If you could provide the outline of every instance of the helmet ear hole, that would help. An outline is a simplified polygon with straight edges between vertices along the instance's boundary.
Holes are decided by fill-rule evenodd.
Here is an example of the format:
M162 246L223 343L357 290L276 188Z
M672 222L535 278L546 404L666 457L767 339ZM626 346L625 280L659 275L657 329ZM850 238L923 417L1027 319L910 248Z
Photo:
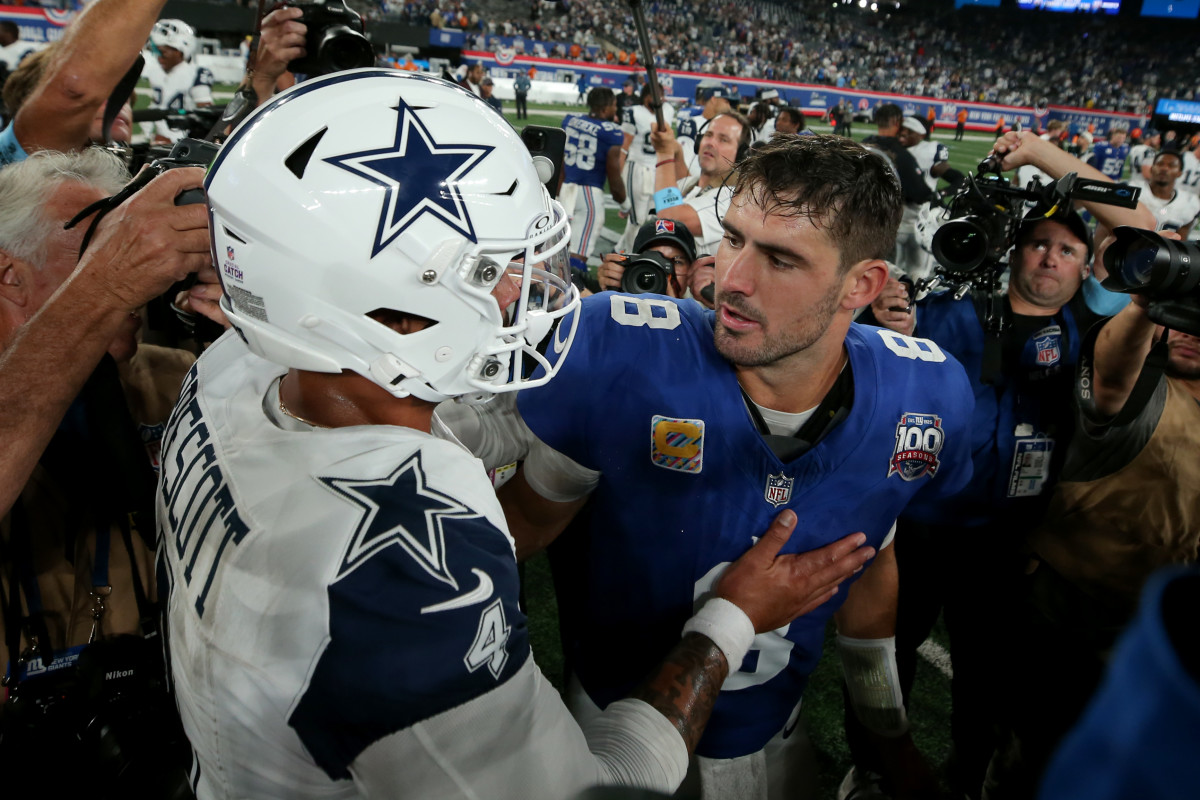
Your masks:
M297 147L284 161L285 165L298 179L302 179L306 168L316 148L328 130L327 126L323 127Z
M387 308L379 308L369 312L365 315L399 334L406 335L419 332L439 324L436 320L409 313Z

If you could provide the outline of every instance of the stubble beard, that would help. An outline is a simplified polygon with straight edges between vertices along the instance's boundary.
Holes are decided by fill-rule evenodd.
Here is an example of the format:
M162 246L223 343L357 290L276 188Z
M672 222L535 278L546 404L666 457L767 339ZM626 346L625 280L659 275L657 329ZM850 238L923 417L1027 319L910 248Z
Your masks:
M808 349L818 341L830 327L839 305L838 291L841 287L835 285L817 304L804 327L782 334L773 334L761 321L761 314L747 317L760 322L762 341L754 346L743 339L748 335L726 330L718 320L714 328L714 344L719 353L734 365L744 367L760 367L772 365L790 356ZM721 295L716 298L718 306L723 303L738 311L745 305L739 296Z

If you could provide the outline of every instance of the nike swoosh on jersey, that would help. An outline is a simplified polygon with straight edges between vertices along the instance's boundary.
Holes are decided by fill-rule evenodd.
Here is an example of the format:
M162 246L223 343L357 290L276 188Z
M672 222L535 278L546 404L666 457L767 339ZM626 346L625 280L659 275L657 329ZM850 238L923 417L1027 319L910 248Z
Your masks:
M465 607L485 601L490 598L493 592L493 582L487 573L477 568L472 568L472 572L480 581L479 586L472 591L446 601L425 607L420 610L422 614L441 612Z

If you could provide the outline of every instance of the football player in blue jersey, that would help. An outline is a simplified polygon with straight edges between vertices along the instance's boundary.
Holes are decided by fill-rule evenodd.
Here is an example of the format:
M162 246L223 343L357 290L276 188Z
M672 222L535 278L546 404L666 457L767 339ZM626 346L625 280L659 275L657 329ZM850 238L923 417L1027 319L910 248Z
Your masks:
M575 268L585 269L584 262L593 254L600 232L604 225L604 186L607 181L612 198L620 205L626 201L626 190L622 172L621 149L625 138L620 126L614 122L617 104L613 90L597 86L588 93L589 114L568 113L561 124L567 135L564 157L564 181L559 198L567 212L572 232L571 252Z
M1126 141L1128 131L1125 127L1109 127L1107 140L1094 146L1088 162L1098 169L1101 173L1115 182L1121 182L1130 148Z
M788 136L756 148L741 162L716 259L715 311L661 296L608 294L586 299L572 354L552 383L519 394L518 409L534 438L521 472L500 491L521 556L555 541L551 553L571 674L569 698L581 720L618 700L663 653L661 637L681 626L730 563L750 547L761 525L785 507L798 513L795 547L803 551L860 530L880 554L852 585L803 618L759 637L718 698L694 768L703 798L780 797L806 780L798 754L805 737L795 734L801 696L821 653L826 623L835 617L854 707L887 753L895 785L915 796L929 796L931 777L908 737L891 654L897 578L890 540L895 519L911 501L933 502L960 489L969 478L970 387L962 368L933 343L851 323L855 310L871 303L884 284L901 210L900 188L889 167L853 141L831 136Z
M192 781L198 798L567 798L595 783L621 783L668 792L677 787L724 677L745 657L757 631L772 630L826 601L875 552L858 533L811 554L778 556L796 516L775 514L761 541L722 578L703 610L663 636L678 644L648 680L583 730L531 659L526 619L519 606L517 567L501 507L481 466L434 417L435 403L453 398L480 399L549 381L569 350L579 296L566 276L567 222L541 183L531 157L510 125L479 125L492 112L468 89L402 71L369 69L338 73L304 82L269 100L232 133L205 178L213 252L219 255L227 316L236 330L209 347L189 374L165 435L157 506L161 546L159 591L167 607L169 660L179 709L196 757ZM526 358L546 368L532 377L520 367ZM557 321L554 349L537 347Z

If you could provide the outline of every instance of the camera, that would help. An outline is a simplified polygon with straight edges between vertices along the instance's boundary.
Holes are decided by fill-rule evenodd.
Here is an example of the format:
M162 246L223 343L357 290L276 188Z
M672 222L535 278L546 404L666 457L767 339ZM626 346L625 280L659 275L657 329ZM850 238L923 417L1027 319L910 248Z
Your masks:
M375 55L372 45L363 32L363 25L360 15L349 8L343 0L320 0L316 2L291 4L291 6L302 10L301 20L307 27L305 42L306 55L288 63L288 71L312 77L357 68L370 67L375 64Z
M172 699L168 693L162 653L157 640L135 635L123 635L100 640L82 649L75 663L15 683L6 706L0 748L5 774L52 780L56 794L79 790L92 797L184 797L187 787L188 746ZM64 774L62 764L73 765Z
M674 263L656 251L647 251L629 256L627 258L621 280L620 291L630 294L667 294L668 281L674 276Z
M1149 299L1148 314L1151 320L1166 327L1200 337L1200 246L1189 242L1171 240L1151 231L1121 225L1112 231L1117 239L1104 254L1104 262L1109 274L1101 283L1109 291L1143 295Z
M969 286L980 288L994 285L996 277L1007 267L1006 257L1015 243L1029 206L1046 211L1046 218L1051 218L1056 209L1069 209L1071 199L1130 208L1136 208L1140 190L1121 184L1080 178L1073 172L1046 186L1031 182L1027 188L1012 187L1003 177L1000 170L1001 156L993 155L980 162L975 175L970 175L951 199L945 217L950 218L933 234L931 250L939 265L936 279L917 288L925 290L934 282L956 285L964 291Z
M996 200L997 188L1004 185L1000 176L979 174L970 191L964 191L952 200L949 213L951 219L940 226L933 235L931 248L935 259L948 275L970 278L980 271L1002 269L1003 260L1015 239L1020 220L1021 201L997 204Z
M175 143L167 157L156 159L149 164L146 171L150 174L142 184L171 169L189 167L209 167L219 151L220 147L213 143L192 138L185 138ZM202 189L190 189L180 194L175 201L175 205L202 204L206 201ZM137 184L141 176L133 182Z

